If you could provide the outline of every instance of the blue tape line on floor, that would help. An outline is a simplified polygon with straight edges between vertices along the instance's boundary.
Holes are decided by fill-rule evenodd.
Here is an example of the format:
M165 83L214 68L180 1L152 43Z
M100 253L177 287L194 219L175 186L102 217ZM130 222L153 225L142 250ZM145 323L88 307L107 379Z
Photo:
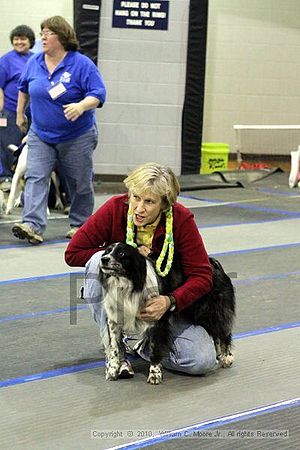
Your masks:
M104 366L105 362L103 361L97 361L95 362L67 367L62 368L64 369L57 369L50 371L38 373L16 378L5 380L0 382L0 388L7 387L30 382L42 380L59 376L88 370Z
M41 380L58 376L60 376L93 368L100 367L104 366L104 361L97 361L92 363L61 368L59 369L47 372L40 372L42 373L28 375L21 377L0 381L0 388L6 387L29 382ZM276 326L255 330L250 331L233 335L233 339L236 340L249 337L265 334L273 332L277 332L281 331L295 328L300 327L300 322L296 322L294 323L284 324Z
M84 305L78 305L71 307L65 308L61 308L54 310L42 311L16 315L14 316L0 317L0 323L2 323L17 320L29 319L56 314L69 313L73 311L82 310L87 310L89 309L88 305L82 304Z
M52 310L41 311L30 313L24 314L20 314L13 316L0 317L0 323L16 320L30 319L35 318L41 316L45 316L49 315L54 314L64 313L76 310L76 308L80 310L85 310L89 308L84 305L79 305L69 308L63 308ZM242 279L241 280L235 279L232 280L234 286L251 284L261 282L272 280L281 279L287 278L291 276L300 276L300 271L296 271L294 272L290 272L272 275L262 276L258 276ZM83 273L75 273L75 275L83 275ZM56 276L50 277L48 278L56 278ZM42 278L38 278L39 282ZM31 279L30 281L37 281ZM11 284L9 283L2 283L5 284ZM27 278L26 281L29 281Z
M289 244L283 244L273 245L265 247L260 247L247 249L227 251L223 252L216 252L210 253L210 256L218 257L230 255L251 253L255 252L268 251L280 249L285 249L298 247L300 246L300 242ZM77 271L75 272L68 272L56 274L48 275L44 275L32 277L20 278L4 280L0 281L0 286L9 284L27 282L43 281L44 280L60 278L68 277L76 275L84 275L84 271Z
M281 222L285 221L294 220L300 218L300 212L298 217L283 217L268 219L255 220L239 222L226 223L220 223L207 225L203 224L201 225L197 224L199 230L207 229L212 228L221 228L219 227L225 228L232 227L249 225L266 224L276 222Z
M284 244L272 245L264 247L259 247L247 249L235 250L231 250L223 252L217 252L211 253L208 255L215 257L227 256L234 255L245 254L259 252L270 251L280 249L286 249L298 247L300 246L300 242L289 244Z
M29 282L42 281L46 280L64 278L73 276L78 275L84 275L84 271L80 271L76 272L68 272L56 274L48 275L43 275L32 277L21 278L5 280L0 281L0 285L12 284L16 283Z
M137 441L108 448L107 450L132 450L144 448L144 447L180 438L188 438L189 435L218 426L224 426L224 425L249 419L257 416L282 410L288 408L300 406L300 398L295 398L289 400L276 403L245 411L201 422L197 424L182 428L176 429L158 436L152 437Z
M23 243L19 244L13 244L1 245L0 248L0 252L1 250L16 249L32 247L31 248L34 246L32 244L25 242ZM69 239L64 239L62 240L52 240L41 243L39 246L46 246L58 244L64 244L69 242Z

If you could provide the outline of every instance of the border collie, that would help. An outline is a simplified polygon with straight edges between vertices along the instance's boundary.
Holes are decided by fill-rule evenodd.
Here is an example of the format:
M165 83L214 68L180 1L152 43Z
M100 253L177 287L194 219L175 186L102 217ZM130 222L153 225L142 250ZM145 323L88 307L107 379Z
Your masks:
M162 380L162 358L168 354L171 346L169 331L169 315L181 315L188 319L192 324L201 325L214 339L218 359L222 367L229 367L233 361L231 346L232 338L231 334L235 312L235 300L234 289L230 279L225 273L220 263L213 258L209 258L213 271L213 287L210 293L202 297L180 313L175 313L166 312L160 320L153 322L148 322L140 320L136 317L148 298L161 294L166 295L171 292L184 281L182 275L174 263L170 272L166 277L161 277L156 274L154 264L152 260L141 255L136 248L124 243L116 243L109 246L103 254L101 259L99 275L103 290L103 302L107 317L107 327L102 340L106 357L106 380L114 380L118 378L120 367L125 354L125 350L123 342L123 334L134 334L140 336L147 344L149 348L150 364L149 375L147 381L151 384L160 384Z

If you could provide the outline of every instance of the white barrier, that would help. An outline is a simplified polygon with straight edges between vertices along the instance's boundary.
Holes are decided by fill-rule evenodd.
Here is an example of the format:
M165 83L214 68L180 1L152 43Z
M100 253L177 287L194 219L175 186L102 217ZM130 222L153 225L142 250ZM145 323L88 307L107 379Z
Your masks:
M300 142L300 125L234 125L233 127L235 131L235 149L238 162L241 162L242 158L242 154L261 155L281 156L290 155L291 152L297 149Z

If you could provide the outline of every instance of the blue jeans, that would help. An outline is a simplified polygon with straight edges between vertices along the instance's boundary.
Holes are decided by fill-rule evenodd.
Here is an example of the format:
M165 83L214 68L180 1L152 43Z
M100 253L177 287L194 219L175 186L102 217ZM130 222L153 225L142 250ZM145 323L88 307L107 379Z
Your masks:
M24 136L16 124L16 113L6 110L4 112L7 118L7 127L0 127L0 151L2 171L0 167L0 177L12 177L13 175L11 168L14 162L14 155L12 151L8 149L8 145L13 144L19 146L21 143L23 136Z
M27 170L25 176L26 180L24 196L23 222L28 224L37 232L41 234L45 231L47 220L47 211L49 184L51 174L58 160L69 189L71 203L69 217L70 225L74 227L80 227L92 213L94 205L93 174L93 163L92 158L93 152L97 144L98 137L96 128L95 127L78 138L57 144L49 144L43 141L30 129L28 136L28 149Z
M162 365L167 369L194 375L203 375L219 367L216 357L216 352L213 340L203 327L199 326L194 326L182 319L171 322L171 329L173 346L168 357L164 358ZM99 251L90 258L86 265L85 272L84 297L90 308L94 318L100 328L100 337L105 329L106 317L102 302L102 290L99 278L99 263L103 252ZM148 350L141 345L136 352L145 360L149 361Z

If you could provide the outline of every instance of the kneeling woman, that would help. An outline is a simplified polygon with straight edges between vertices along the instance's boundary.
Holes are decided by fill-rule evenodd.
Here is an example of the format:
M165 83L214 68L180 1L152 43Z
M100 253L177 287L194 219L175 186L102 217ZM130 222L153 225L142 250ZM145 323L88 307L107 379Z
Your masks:
M129 193L112 197L97 210L76 233L70 242L65 253L65 260L69 266L85 266L85 275L84 296L92 311L95 320L99 326L101 336L105 327L106 318L102 303L101 286L99 280L99 267L100 259L106 247L115 242L136 243L140 253L146 256L150 254L157 260L156 268L159 275L164 275L172 266L174 247L174 256L180 260L185 282L169 296L160 295L149 299L140 314L140 318L147 321L159 320L166 311L181 311L210 291L212 287L212 271L204 245L192 213L185 207L176 201L180 188L178 181L172 170L155 163L147 163L135 169L124 181ZM212 337L200 326L193 325L183 320L177 320L172 329L173 345L168 357L164 358L163 365L166 369L197 375L204 374L218 367L215 348ZM125 373L133 376L133 371L128 360L124 360L119 372L121 377ZM147 349L141 345L136 348L136 352L143 358L148 360Z

